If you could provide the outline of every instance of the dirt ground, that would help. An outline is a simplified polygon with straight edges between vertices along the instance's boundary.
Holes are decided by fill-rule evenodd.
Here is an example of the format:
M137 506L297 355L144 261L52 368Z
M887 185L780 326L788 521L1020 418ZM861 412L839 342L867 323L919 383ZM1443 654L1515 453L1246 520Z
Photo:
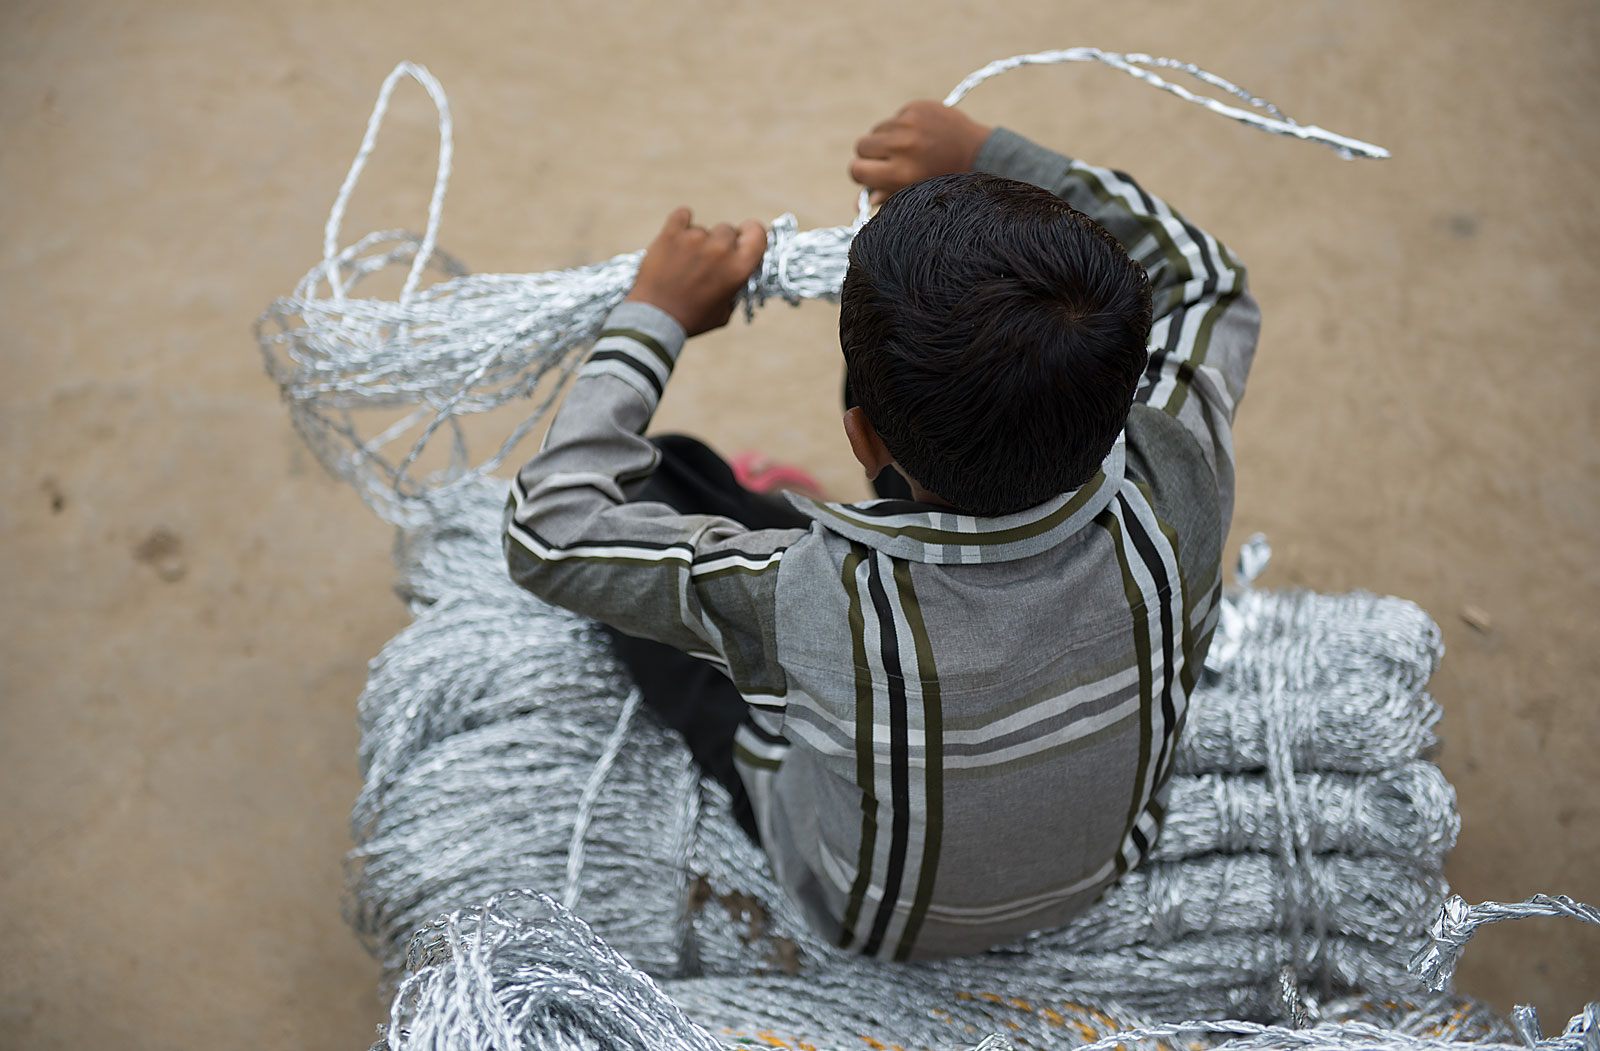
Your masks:
M1383 591L1416 599L1442 624L1449 652L1433 686L1445 709L1441 764L1458 789L1464 827L1447 875L1468 900L1516 900L1543 890L1600 902L1599 629L1600 409L1600 211L1593 202L1600 159L1600 6L1575 2L1024 2L623 3L6 2L0 9L0 436L0 692L0 945L0 1047L366 1047L381 1016L376 973L338 913L347 810L358 788L354 704L369 658L407 619L391 592L390 530L306 454L259 363L250 322L319 258L323 222L384 74L403 57L429 65L456 107L456 165L441 243L477 270L539 271L642 247L671 206L687 202L709 219L798 213L802 228L848 221L854 198L843 172L853 139L908 98L941 95L971 69L1010 53L1086 44L1186 58L1242 82L1303 120L1390 146L1393 160L1360 163L1222 121L1098 67L1025 70L977 89L965 108L1075 154L1128 169L1225 240L1250 267L1266 323L1238 434L1239 500L1232 541L1264 530L1276 547L1266 585ZM762 448L806 462L841 496L861 491L837 428L834 310L774 308L695 347L667 399L660 426L698 431L726 449ZM1600 930L1546 920L1488 930L1466 955L1459 987L1499 1004L1534 1001L1552 1028L1600 990ZM345 231L421 225L435 148L432 109L415 89L403 92Z

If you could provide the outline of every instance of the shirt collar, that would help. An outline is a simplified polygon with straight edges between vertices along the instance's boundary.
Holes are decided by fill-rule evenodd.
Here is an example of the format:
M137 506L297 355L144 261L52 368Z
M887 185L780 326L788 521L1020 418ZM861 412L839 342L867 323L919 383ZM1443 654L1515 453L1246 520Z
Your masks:
M1125 442L1120 435L1095 475L1076 490L1058 495L1023 511L992 517L966 515L911 501L884 499L849 504L817 501L791 493L784 494L795 507L829 530L897 558L931 564L977 564L1015 560L1044 552L1077 533L1108 506L1124 482Z

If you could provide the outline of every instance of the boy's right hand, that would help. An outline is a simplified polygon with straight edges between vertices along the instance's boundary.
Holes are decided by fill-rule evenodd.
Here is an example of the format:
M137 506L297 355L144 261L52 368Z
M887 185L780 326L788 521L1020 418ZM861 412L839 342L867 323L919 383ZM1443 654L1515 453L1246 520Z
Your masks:
M757 220L747 220L737 228L725 222L708 229L694 224L688 207L675 208L647 250L627 300L649 303L670 314L691 337L727 324L734 308L737 295L761 261L767 246L766 230Z
M960 111L929 99L909 102L893 116L880 123L856 143L856 157L848 167L851 178L870 190L870 203L879 204L897 190L929 177L972 170L980 147L994 129L977 122Z

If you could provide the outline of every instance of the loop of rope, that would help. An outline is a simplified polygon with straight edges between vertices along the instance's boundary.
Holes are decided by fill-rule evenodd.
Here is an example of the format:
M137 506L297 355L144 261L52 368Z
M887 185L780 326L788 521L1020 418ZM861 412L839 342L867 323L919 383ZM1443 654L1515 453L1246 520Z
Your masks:
M344 299L348 286L340 279L338 239L346 208L374 147L395 87L402 77L410 76L428 92L438 112L439 148L435 182L429 205L427 224L420 245L416 251L399 299L402 304L409 303L422 273L432 256L442 215L443 202L451 172L453 151L453 123L447 97L438 81L423 65L401 61L384 80L357 153L339 190L324 228L323 269L336 302Z
M983 81L1023 65L1045 65L1072 62L1099 62L1137 78L1152 86L1214 112L1273 133L1321 143L1328 146L1344 157L1386 158L1391 154L1384 148L1332 132L1314 125L1302 125L1288 117L1266 100L1255 96L1227 80L1190 63L1138 53L1122 54L1094 48L1073 48L1020 55L994 61L966 77L945 97L944 104L952 107ZM1265 114L1238 108L1198 94L1165 79L1142 66L1152 66L1180 71L1240 99Z

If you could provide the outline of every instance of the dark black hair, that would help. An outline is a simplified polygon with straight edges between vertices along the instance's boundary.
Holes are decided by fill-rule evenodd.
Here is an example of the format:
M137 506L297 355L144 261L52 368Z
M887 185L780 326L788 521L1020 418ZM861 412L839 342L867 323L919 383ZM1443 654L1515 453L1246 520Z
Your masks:
M1152 307L1148 275L1104 229L1049 191L982 172L926 179L894 194L853 240L842 293L840 335L851 392L902 469L928 490L968 514L997 515L1019 511L1081 485L1092 477L1122 429L1146 358Z

